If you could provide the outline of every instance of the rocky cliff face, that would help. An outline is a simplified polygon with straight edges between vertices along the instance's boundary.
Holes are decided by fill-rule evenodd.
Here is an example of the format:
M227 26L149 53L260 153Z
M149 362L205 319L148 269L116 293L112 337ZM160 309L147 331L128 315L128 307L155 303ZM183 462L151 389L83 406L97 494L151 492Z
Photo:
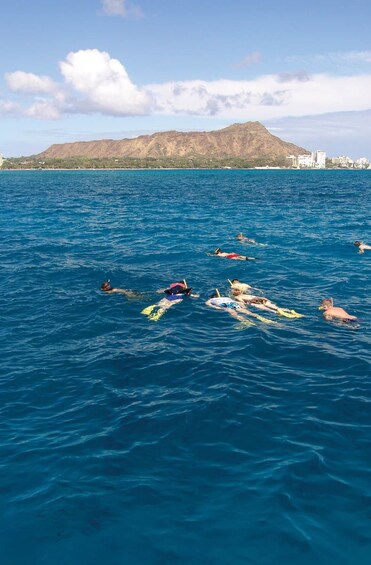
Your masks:
M242 124L235 124L220 130L208 132L183 132L171 131L142 136L133 139L92 141L57 144L53 145L44 152L37 156L41 159L65 159L78 157L91 158L178 158L203 157L218 158L235 157L245 159L257 159L268 158L273 159L284 158L289 155L308 153L308 151L291 143L286 142L268 132L266 128L258 122L249 122Z

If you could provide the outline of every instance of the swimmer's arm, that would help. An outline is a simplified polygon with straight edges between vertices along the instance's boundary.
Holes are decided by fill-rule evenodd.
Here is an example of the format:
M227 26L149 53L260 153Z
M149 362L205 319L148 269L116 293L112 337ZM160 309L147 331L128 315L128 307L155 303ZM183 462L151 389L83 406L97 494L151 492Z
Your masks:
M120 293L126 295L130 294L133 292L131 291L126 289L118 288L113 288L108 292L113 293Z
M262 293L265 292L261 289L251 286L248 287L249 290L254 290Z

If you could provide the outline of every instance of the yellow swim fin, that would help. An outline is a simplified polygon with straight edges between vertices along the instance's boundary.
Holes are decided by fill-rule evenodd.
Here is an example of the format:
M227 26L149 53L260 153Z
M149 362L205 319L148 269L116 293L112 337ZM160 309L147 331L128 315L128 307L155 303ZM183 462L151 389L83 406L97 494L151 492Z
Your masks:
M153 313L148 316L149 320L154 321L158 321L163 314L165 313L166 309L160 308L159 307L157 311Z
M305 316L301 314L296 312L295 310L292 310L284 308L278 308L277 310L277 314L289 318L297 318Z
M256 315L255 318L256 318L260 321L269 324L278 324L278 322L271 320L267 318L263 317L259 315Z
M235 325L235 329L238 330L242 330L252 326L256 325L255 323L249 320L246 320L239 323L240 324Z
M145 308L141 311L141 314L148 315L150 315L153 311L156 306L156 303Z

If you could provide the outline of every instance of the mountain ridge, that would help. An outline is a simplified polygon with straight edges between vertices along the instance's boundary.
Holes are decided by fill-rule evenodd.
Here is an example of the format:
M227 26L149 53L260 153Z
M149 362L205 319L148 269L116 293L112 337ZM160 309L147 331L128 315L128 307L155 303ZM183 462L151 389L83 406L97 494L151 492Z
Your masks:
M188 132L179 132L175 130L154 133L149 135L142 135L135 138L125 138L121 140L104 139L100 140L71 142L60 144L54 144L44 151L35 156L40 159L66 159L79 157L93 159L116 158L154 159L167 158L203 158L207 157L221 159L232 157L244 159L281 159L291 155L296 155L310 152L305 149L271 134L260 122L245 122L232 124L222 129L205 132L192 131Z

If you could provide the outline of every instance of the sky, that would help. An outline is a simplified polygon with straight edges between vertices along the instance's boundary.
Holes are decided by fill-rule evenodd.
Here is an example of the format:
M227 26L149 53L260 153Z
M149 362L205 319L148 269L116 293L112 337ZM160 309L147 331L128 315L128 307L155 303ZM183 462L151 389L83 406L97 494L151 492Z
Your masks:
M347 155L354 159L366 156L371 162L371 1L355 0L350 4L332 0L312 0L305 2L287 0L83 0L0 0L0 154L6 157L26 156L39 153L55 143L104 139L122 139L162 131L210 131L249 121L260 121L271 133L311 151L324 150L328 156Z

